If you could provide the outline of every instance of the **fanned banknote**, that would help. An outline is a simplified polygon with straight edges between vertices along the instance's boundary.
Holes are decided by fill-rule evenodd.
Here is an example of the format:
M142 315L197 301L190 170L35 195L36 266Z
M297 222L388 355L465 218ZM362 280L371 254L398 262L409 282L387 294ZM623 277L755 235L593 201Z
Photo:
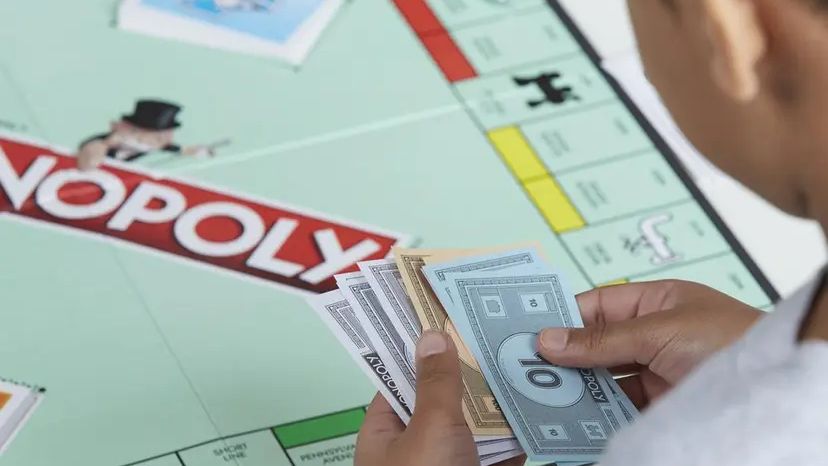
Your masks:
M607 381L611 376L605 371L556 367L540 358L536 350L537 331L546 327L574 327L583 325L573 295L564 288L558 275L548 274L512 275L508 269L488 273L463 271L435 273L441 265L424 267L425 275L437 292L456 327L474 354L491 388L522 447L533 461L595 461L603 451L609 438L625 421Z
M411 412L393 379L389 374L384 363L374 348L353 310L341 291L335 290L327 293L309 298L308 302L326 324L337 339L367 375L377 389L386 399L399 417L407 424L410 419Z
M413 410L416 402L415 388L416 384L414 346L408 346L391 322L388 315L383 309L376 294L365 277L361 272L335 275L337 284L346 299L352 307L367 336L372 343L376 351L384 362L389 373L395 381L409 407Z
M394 260L390 259L374 260L357 264L373 290L381 307L386 310L389 320L402 339L405 346L409 348L415 348L422 331L421 324L404 284L398 267Z
M549 271L547 266L535 248L528 247L514 249L502 250L495 252L455 258L445 255L436 255L425 259L424 277L428 280L435 295L444 307L448 306L448 302L452 302L451 292L452 288L448 282L447 276L451 274L486 272L494 272L502 270L509 270L503 275L514 275L522 273L542 272ZM427 275L425 269L429 269Z

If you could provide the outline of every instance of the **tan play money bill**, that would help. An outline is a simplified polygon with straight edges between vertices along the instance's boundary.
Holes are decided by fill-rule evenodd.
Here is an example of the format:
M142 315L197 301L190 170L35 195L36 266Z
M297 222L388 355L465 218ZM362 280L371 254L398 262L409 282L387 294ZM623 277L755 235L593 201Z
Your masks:
M464 384L463 409L468 425L475 436L512 436L512 433L493 396L476 361L454 328L446 312L432 291L430 286L420 271L428 259L449 260L466 256L486 254L496 252L502 248L492 249L438 250L394 248L393 255L402 275L403 280L424 329L438 330L448 333L457 347L461 362L461 369Z

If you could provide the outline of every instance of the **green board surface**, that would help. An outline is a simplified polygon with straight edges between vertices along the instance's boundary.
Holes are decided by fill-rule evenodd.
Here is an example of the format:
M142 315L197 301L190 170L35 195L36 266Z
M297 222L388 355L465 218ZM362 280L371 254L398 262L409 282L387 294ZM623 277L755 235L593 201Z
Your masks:
M217 190L231 192L413 236L426 247L470 247L538 241L577 290L628 280L683 278L705 282L756 306L768 306L776 296L659 142L596 66L594 55L553 3L519 0L506 7L468 0L352 1L345 5L305 64L295 69L267 60L121 32L113 24L117 3L111 0L45 1L0 1L0 129L7 138L42 142L72 154L82 140L104 132L142 98L166 99L183 107L175 141L185 145L230 140L213 158L194 159L158 152L131 163L144 173L183 179ZM0 375L46 386L47 397L0 461L0 466L85 465L208 466L234 464L248 466L351 465L356 430L374 390L307 305L301 292L268 284L150 251L9 212L0 218ZM530 78L557 71L556 89L569 87L577 98L547 103L538 83L518 85L515 78ZM445 52L450 43L466 58L459 68ZM411 14L410 6L426 4L434 18Z

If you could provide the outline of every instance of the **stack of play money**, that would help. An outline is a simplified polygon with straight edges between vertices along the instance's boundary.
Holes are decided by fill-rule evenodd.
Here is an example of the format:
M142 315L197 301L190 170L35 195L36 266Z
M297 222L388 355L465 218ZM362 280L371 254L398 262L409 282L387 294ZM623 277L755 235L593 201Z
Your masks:
M577 304L563 277L549 267L533 247L492 250L444 250L394 249L394 259L359 263L360 271L336 276L339 289L310 299L311 304L364 370L406 424L416 404L414 348L423 330L436 329L451 335L459 352L464 386L463 411L477 443L482 465L493 464L525 452L532 461L587 463L597 460L613 432L632 421L637 412L606 370L560 368L541 359L535 350L537 333L545 327L577 327L583 325Z

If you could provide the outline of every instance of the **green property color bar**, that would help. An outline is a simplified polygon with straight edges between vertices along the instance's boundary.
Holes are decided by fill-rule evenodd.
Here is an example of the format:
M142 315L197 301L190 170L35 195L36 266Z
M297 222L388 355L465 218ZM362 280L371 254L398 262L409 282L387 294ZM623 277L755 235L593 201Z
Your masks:
M358 432L365 416L365 409L360 408L284 425L273 428L274 432L284 448L287 449L322 441Z

